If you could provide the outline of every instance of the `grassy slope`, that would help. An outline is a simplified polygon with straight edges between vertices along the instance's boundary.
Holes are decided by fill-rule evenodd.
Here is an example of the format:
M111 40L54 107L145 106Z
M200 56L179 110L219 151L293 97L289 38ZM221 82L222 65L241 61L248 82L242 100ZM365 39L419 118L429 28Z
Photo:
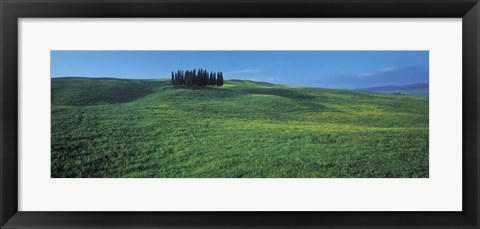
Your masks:
M166 80L146 80L82 79L52 79L52 177L428 177L428 99L353 91L285 86L234 80L226 81L224 87L200 90L173 89ZM120 94L121 102L115 99Z

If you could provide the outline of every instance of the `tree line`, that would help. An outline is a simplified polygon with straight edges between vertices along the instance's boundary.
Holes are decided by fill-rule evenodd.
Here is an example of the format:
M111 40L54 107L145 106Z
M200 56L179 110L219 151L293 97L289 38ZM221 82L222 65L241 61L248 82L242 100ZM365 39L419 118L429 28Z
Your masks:
M177 86L195 87L218 86L223 86L223 72L209 72L204 69L194 69L190 70L183 71L179 70L176 72L172 72L171 79L172 85Z

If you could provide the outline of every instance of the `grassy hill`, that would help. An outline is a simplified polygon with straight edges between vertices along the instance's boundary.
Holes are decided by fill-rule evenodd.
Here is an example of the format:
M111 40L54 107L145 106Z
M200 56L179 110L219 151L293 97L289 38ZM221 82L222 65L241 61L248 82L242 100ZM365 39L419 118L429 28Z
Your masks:
M404 95L411 96L415 96L428 98L429 96L429 83L423 83L421 84L414 84L403 86L393 86L373 87L360 89L356 89L358 90L368 92L384 93L391 94Z
M171 87L168 80L131 80L75 78L52 78L52 177L263 177L428 177L428 122L428 99L424 98L371 93L349 90L340 90L289 86L238 80L227 80L222 88L192 89L180 89Z
M51 88L52 92L52 104L57 105L74 105L78 106L85 105L93 105L119 103L131 101L148 94L152 93L152 90L155 85L152 81L140 80L117 79L113 78L92 78L70 77L65 78L55 78L52 82Z

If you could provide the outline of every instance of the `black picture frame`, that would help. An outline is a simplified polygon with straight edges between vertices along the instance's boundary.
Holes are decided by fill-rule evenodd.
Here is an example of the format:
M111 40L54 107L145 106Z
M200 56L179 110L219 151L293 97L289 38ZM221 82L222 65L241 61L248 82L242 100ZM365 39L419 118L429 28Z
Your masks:
M114 1L104 0L0 0L1 25L0 30L1 53L0 102L0 183L0 228L192 228L372 228L479 228L479 190L479 103L480 7L478 0L254 0L118 0ZM261 18L270 17L331 17L390 18L394 17L409 18L463 18L463 83L463 211L459 212L28 212L18 211L18 161L17 157L18 145L18 22L18 18L64 18L84 17L103 18L138 17L212 17L216 18L235 17Z

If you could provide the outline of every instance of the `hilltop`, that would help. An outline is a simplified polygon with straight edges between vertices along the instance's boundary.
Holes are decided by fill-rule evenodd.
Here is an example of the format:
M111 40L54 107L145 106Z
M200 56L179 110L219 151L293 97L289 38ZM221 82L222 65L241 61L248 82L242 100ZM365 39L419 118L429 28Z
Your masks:
M52 78L52 177L428 177L428 98L372 93L353 90L341 90L291 86L240 80L225 80L223 87L192 90L171 87L170 80L142 80L83 78Z

